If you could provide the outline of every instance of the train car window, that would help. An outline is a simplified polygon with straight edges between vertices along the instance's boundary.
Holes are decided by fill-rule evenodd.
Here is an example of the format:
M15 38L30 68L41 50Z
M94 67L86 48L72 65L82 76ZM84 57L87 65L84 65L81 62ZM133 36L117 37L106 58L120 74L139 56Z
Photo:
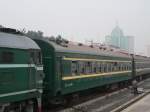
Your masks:
M121 71L121 67L120 64L118 68L119 70L120 71Z
M100 63L96 62L96 73L99 73L99 64Z
M92 62L85 62L86 70L86 74L92 73Z
M132 68L132 63L129 63L129 70L133 69Z
M125 62L124 65L124 70L127 70L127 66Z
M131 63L129 63L129 70L131 70Z
M141 65L139 68L139 63L136 64L136 69L143 67Z
M114 71L113 70L113 66L111 62L110 64L110 72Z
M98 68L94 67L94 73L97 73L97 69Z
M12 52L2 52L1 56L2 62L3 63L12 63L14 60L14 53Z
M124 70L127 70L127 64L124 64Z
M106 65L106 72L108 72L108 62Z
M111 73L111 63L108 63L107 68L109 73L110 71Z
M103 72L107 72L107 65L105 64L103 64Z
M103 70L104 74L106 71L106 67L107 66L103 65Z
M72 61L71 68L72 73L73 77L75 75L77 75L78 71L78 65L77 61Z
M120 63L119 67L119 71L122 71L122 63Z
M125 71L125 65L123 63L123 65L122 68L123 66L123 71Z
M117 71L118 67L118 63L116 62L113 63L114 69L114 71Z
M114 66L117 66L117 62L114 62Z
M139 64L138 62L136 65L136 69L140 68L139 67L138 68Z
M107 63L106 68L106 72L109 72L109 63Z
M114 72L114 66L112 62L111 67L112 72Z
M126 67L126 69L129 70L129 64L127 62Z
M85 74L85 68L82 68L82 69L81 73Z
M101 74L102 71L101 64L99 62L99 71Z
M80 61L81 62L77 62L79 63L79 73L84 74L85 74L85 63Z
M104 65L105 64L101 63L101 71L103 74L104 70Z
M141 65L139 66L140 63L137 64L137 69L144 67L142 66L144 65Z
M98 65L97 62L93 62L92 67L93 73L97 73L98 72L97 67L98 69Z
M128 70L128 64L126 64L126 70Z
M92 73L95 73L94 69L95 67L95 63L94 62L90 63L93 65L91 65L92 69Z
M124 62L123 64L123 71L127 70L126 69L126 66Z
M126 69L126 66L124 62L123 67L123 71L127 70Z
M118 62L117 67L117 71L120 71L120 67L119 69L120 65Z

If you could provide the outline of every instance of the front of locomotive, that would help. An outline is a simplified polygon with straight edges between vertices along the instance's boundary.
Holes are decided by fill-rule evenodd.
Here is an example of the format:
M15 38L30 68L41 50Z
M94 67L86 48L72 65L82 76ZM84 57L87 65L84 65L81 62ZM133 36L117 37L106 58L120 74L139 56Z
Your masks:
M43 73L43 66L42 61L41 50L37 49L39 50L33 49L28 52L30 52L30 56L29 67L34 68L35 69L36 79L36 86L40 94L41 92L42 94L42 86L44 74Z
M29 52L30 59L29 60L29 64L28 62L30 70L29 71L32 75L34 71L35 77L35 84L34 88L35 87L37 91L37 95L40 97L37 99L38 107L38 112L41 111L41 96L43 92L43 80L44 76L43 69L42 58L42 54L40 49L30 49Z
M42 60L41 51L40 47L31 39L22 34L16 30L15 29L5 28L0 28L0 91L0 112L7 111L7 112L12 111L17 112L15 111L21 110L29 112L40 112L41 110L41 98L43 86L43 76L44 78Z

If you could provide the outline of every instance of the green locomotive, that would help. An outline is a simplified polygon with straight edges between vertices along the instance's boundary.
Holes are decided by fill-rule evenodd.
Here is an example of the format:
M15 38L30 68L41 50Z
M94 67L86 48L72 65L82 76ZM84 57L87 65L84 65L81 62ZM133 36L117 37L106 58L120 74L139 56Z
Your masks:
M104 49L98 47L82 45L83 44L78 44L76 45L66 41L63 42L63 40L59 39L54 42L50 41L47 39L37 38L33 38L35 41L40 47L42 51L44 68L45 77L44 82L43 98L44 102L48 103L49 102L57 104L60 100L63 97L70 96L81 91L88 90L88 89L102 86L107 85L125 83L132 79L132 61L133 59L131 55L117 52L108 51Z
M41 98L40 98L42 93L43 69L41 56L41 52L39 46L31 39L25 36L24 36L19 32L15 30L7 28L1 28L0 31L0 112L11 112L9 111L16 112L40 112L41 104Z

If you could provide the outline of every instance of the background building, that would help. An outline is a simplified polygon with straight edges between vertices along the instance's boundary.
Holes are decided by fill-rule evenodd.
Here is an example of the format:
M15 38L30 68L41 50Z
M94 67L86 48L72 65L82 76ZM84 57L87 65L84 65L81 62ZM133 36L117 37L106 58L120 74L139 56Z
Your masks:
M147 45L147 56L149 56L150 58L150 45Z
M126 51L130 53L134 53L134 37L132 36L124 36L122 29L117 25L113 30L112 29L111 35L107 35L105 38L105 44L108 45L116 47Z
M132 36L127 36L128 40L128 47L129 45L128 49L129 53L134 53L134 45L135 45L134 41L134 37Z

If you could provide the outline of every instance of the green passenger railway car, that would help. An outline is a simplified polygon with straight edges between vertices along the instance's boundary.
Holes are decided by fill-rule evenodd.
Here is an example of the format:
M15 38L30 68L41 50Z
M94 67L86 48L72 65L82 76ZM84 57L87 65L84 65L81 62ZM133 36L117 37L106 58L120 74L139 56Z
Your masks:
M134 56L135 62L135 73L137 77L138 75L138 78L142 78L144 76L145 78L146 75L144 74L149 74L150 72L150 58L144 56L136 55Z
M33 38L35 41L40 47L42 51L44 68L45 77L44 82L44 89L43 96L44 102L48 102L57 103L59 97L60 98L69 95L92 88L98 87L111 84L125 82L131 79L132 77L132 57L128 54L120 53L104 50L98 47L90 46L79 44L75 45L70 42L62 42L61 40L57 40L54 42L50 41L47 39L37 38Z
M42 63L41 56L41 52L39 47L34 41L29 38L25 36L24 36L17 31L12 29L6 28L1 28L0 31L0 112L36 112L40 111L41 101L40 97L42 93L43 67L41 61Z
M150 72L150 58L126 53L120 51L116 51L108 50L102 47L90 45L84 45L80 43L75 43L67 41L61 38L59 38L52 40L45 38L32 37L32 40L21 33L15 30L7 28L0 28L0 112L41 112L41 105L46 106L50 103L53 104L58 104L64 102L64 99L71 100L77 96L81 93L87 92L91 92L91 90L111 88L115 86L123 86L129 83L134 79L140 80L144 77L147 77ZM40 100L42 95L42 101Z

